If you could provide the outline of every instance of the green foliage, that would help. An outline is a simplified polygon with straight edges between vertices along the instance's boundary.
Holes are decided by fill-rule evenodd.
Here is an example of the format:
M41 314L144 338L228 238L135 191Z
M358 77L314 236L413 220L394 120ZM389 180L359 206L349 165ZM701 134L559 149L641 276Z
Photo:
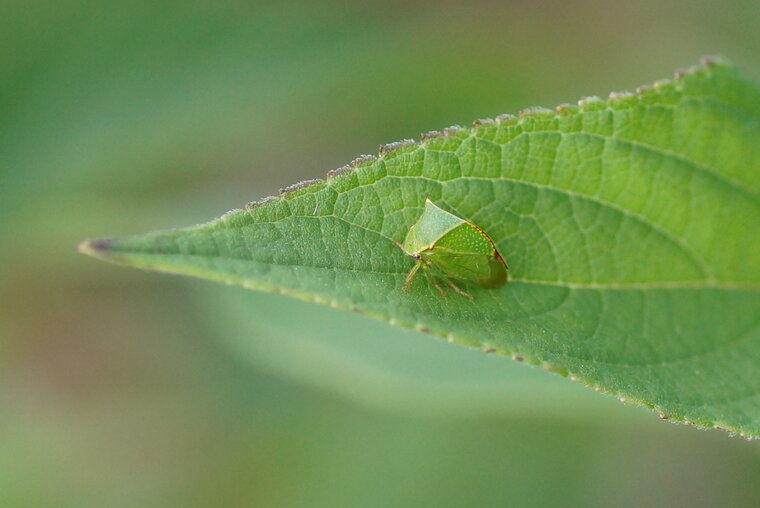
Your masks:
M552 111L539 109L425 135L418 141L381 146L379 157L364 157L318 181L305 182L283 190L280 197L261 200L204 225L122 239L85 242L80 250L122 264L188 275L290 295L339 308L352 309L389 322L528 361L660 412L662 416L707 427L720 427L748 436L760 436L760 236L756 232L760 217L760 90L725 62L714 60L634 93L611 94L608 100L588 98ZM510 266L510 283L497 289L472 288L475 301L443 296L419 277L406 294L401 290L410 262L396 246L420 215L427 197L487 231Z

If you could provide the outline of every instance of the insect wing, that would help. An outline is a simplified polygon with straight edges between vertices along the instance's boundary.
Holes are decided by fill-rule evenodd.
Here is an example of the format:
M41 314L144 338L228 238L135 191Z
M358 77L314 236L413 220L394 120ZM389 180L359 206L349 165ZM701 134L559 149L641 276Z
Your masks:
M443 275L463 281L473 283L486 288L495 288L504 285L507 281L507 268L506 264L498 253L494 256L488 256L480 254L465 254L453 252L442 249L434 252L430 259L431 264Z
M490 288L498 287L507 282L507 265L497 251L491 239L481 230L469 222L464 222L442 237L434 244L430 258L432 263L448 276Z
M490 256L482 254L457 252L444 247L434 247L428 258L431 264L446 276L463 281L475 281L490 277L491 269L489 262Z
M418 253L431 248L433 245L450 231L466 221L438 207L431 201L427 199L423 213L417 222L410 228L403 245L403 249L407 254Z
M496 251L494 256L490 257L488 261L490 270L488 277L479 280L478 284L487 288L495 288L504 285L507 281L507 271L508 269L506 264L502 257Z

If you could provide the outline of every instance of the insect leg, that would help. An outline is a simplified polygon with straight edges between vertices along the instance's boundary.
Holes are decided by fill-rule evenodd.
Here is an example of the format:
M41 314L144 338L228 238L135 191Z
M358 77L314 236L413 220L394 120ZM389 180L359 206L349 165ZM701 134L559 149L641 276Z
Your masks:
M464 291L449 280L445 282L458 294L462 296L464 296L470 299L470 301L474 301L474 296Z
M441 288L439 284L437 284L432 276L428 278L429 279L432 285L439 291L442 296L446 296L446 292Z
M402 287L403 291L408 291L411 282L416 273L419 269L421 265L418 261L410 271L407 276L405 280L404 286Z

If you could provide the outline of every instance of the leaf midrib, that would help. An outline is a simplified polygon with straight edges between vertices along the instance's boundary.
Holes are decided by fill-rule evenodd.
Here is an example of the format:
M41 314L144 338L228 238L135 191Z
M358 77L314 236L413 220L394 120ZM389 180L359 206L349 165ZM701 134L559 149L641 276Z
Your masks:
M542 285L574 290L625 291L670 290L689 290L710 289L728 291L760 291L760 284L733 282L699 280L689 281L662 281L643 283L604 283L557 281L509 277L509 284L519 283L523 284ZM210 258L221 259L234 259L238 261L251 262L261 265L277 267L293 267L326 271L383 275L399 277L402 281L408 270L389 271L369 270L342 267L310 265L301 263L269 263L248 258L233 258L219 254L205 253L201 254L178 253L180 254L160 254L161 259L176 256L206 260ZM339 218L332 216L290 216L290 218L305 218L309 219L332 218ZM249 280L235 275L230 278L241 282ZM119 257L119 254L107 254L104 259ZM375 231L366 229L368 232L375 233Z
M578 192L524 179L512 178L502 176L487 178L472 176L460 176L447 181L463 180L480 181L505 181L547 190L558 194L588 201L617 212L634 220L664 239L690 259L703 275L705 284L699 287L727 287L716 280L706 260L675 234L657 222L628 208L614 204L597 196ZM585 136L641 148L655 154L679 161L696 174L702 174L720 183L723 187L739 192L756 205L760 205L760 196L743 187L737 182L709 167L665 149L635 140L614 137L586 131L568 132L556 132L562 137ZM381 232L349 221L336 215L304 216L289 215L289 218L333 218L346 224L380 236L392 244L393 240ZM421 176L386 175L381 178L403 178L427 180L441 185L441 181ZM479 140L493 143L497 147L502 148L519 137L541 131L522 132L505 144L494 143L481 137ZM569 283L577 287L582 284L586 287L616 287L613 285L605 285L597 283ZM461 144L471 138L477 137L477 129L470 129L468 136L461 139ZM419 143L414 149L433 150L423 143ZM728 287L757 287L753 285L732 284L728 283ZM726 104L718 101L712 101L734 112L733 108ZM496 244L501 244L506 238L496 239ZM692 100L706 100L700 97L692 97ZM532 281L539 282L553 283L555 281ZM616 111L608 107L605 111ZM328 181L325 188L330 188ZM342 193L334 191L337 195Z

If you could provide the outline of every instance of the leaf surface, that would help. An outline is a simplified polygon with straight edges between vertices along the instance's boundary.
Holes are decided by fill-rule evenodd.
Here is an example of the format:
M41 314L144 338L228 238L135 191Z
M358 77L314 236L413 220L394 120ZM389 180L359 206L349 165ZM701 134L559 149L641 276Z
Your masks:
M419 140L382 146L378 157L363 157L317 181L304 182L203 225L121 239L88 241L79 246L83 252L126 265L194 276L324 303L437 335L455 343L474 346L526 360L624 399L654 408L664 417L708 427L721 427L750 437L760 434L760 90L722 60L705 60L701 65L633 93L613 94L606 100L589 98L551 110L537 109L424 135ZM510 283L498 289L469 288L476 301L452 295L443 297L420 276L406 294L400 288L413 262L395 246L421 214L426 198L485 230L510 266Z

